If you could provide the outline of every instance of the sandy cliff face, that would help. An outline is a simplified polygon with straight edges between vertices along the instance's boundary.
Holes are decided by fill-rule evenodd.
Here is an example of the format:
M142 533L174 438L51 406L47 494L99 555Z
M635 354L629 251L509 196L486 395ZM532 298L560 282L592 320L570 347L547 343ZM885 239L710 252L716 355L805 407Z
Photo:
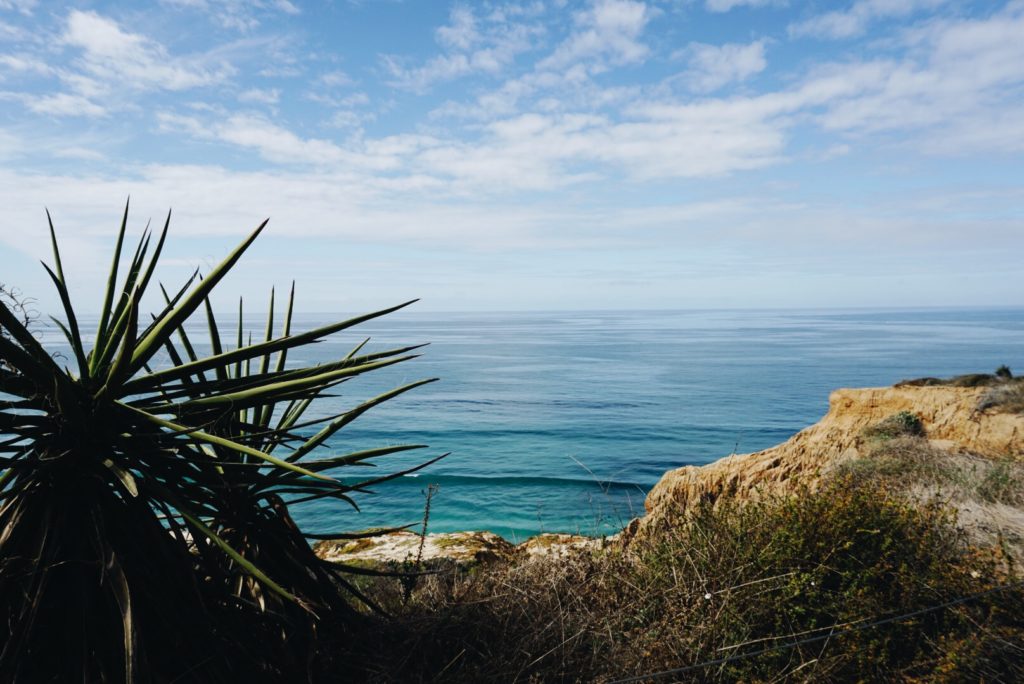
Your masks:
M702 467L688 466L667 472L648 495L645 504L647 515L636 523L633 531L641 533L657 526L667 513L685 510L704 499L713 502L724 496L755 497L762 493L791 490L799 481L813 486L820 475L847 459L858 457L866 447L861 431L896 413L907 410L920 418L930 442L945 449L963 451L986 456L1011 456L1024 460L1024 415L979 411L975 408L986 389L942 386L901 386L888 388L840 389L831 394L829 411L823 419L780 445L752 454L732 455Z

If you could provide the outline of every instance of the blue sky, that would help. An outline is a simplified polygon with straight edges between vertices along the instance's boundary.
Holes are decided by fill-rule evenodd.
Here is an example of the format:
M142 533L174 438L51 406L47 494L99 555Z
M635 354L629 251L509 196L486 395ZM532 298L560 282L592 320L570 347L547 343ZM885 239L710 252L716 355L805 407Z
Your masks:
M242 292L261 301L267 288L298 280L300 308L310 311L358 310L421 296L420 310L1022 305L1024 278L1024 3L897 0L826 2L719 0L469 3L377 1L181 0L146 3L0 1L0 279L35 297L44 311L56 308L38 260L47 256L44 207L49 207L68 253L65 266L82 309L95 309L122 203L131 194L134 229L174 211L164 281L175 284L194 266L209 266L267 215L271 227L223 290L223 303Z

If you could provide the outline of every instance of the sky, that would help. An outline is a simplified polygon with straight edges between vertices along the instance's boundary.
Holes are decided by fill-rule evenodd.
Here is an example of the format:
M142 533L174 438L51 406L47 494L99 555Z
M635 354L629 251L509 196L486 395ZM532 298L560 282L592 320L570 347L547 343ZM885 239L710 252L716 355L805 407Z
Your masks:
M1024 2L933 0L615 0L446 3L406 0L166 0L151 3L0 0L0 281L33 297L41 311L56 312L57 300L38 260L50 260L45 208L53 214L75 303L82 311L97 311L119 217L129 195L131 239L174 210L160 281L176 286L196 267L206 271L267 216L270 225L220 291L218 307L243 294L262 303L269 289L297 282L297 308L309 312L361 311L419 297L421 311L484 310L1021 306L1024 298Z

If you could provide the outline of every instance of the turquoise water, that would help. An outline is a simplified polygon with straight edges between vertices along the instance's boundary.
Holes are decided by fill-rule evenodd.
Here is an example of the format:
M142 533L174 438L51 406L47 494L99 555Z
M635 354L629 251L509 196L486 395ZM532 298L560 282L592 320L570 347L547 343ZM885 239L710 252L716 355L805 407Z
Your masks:
M386 387L424 377L442 378L358 419L331 443L337 453L381 444L424 443L432 447L419 454L452 454L421 473L374 487L374 494L359 496L360 514L337 504L310 504L295 515L309 529L322 532L421 522L427 485L437 483L428 527L433 532L486 528L515 540L540 532L610 533L641 512L646 492L668 468L709 462L733 452L751 452L779 443L826 413L828 393L836 388L889 385L906 378L993 370L1004 363L1024 374L1024 309L953 311L774 312L754 311L443 314L401 313L360 327L376 348L430 341L421 358L341 387L347 396L330 400L333 408L368 397ZM361 336L355 333L318 346L304 361L315 362L336 356ZM410 465L417 459L387 457L378 468ZM304 327L327 321L309 317L299 322Z
M441 378L361 417L332 439L329 451L336 454L382 445L423 442L432 448L379 460L379 467L335 471L346 481L357 482L449 451L451 455L420 473L373 487L373 494L356 495L360 513L340 503L315 502L297 507L294 515L309 531L325 533L422 522L427 485L440 485L430 507L429 531L490 530L515 540L541 532L611 533L642 512L644 495L666 470L688 464L703 464L734 452L751 452L777 444L825 415L829 392L840 387L885 386L906 378L993 370L1003 363L1024 376L1024 309L944 311L710 311L442 314L402 311L358 327L289 357L290 366L338 359L369 335L368 351L429 341L420 358L346 382L319 404L319 415L333 414L405 382L428 377ZM332 321L337 317L297 317L296 332ZM192 341L205 339L205 324L197 320ZM254 318L249 326L259 337L264 324ZM47 344L55 343L54 330L46 330Z

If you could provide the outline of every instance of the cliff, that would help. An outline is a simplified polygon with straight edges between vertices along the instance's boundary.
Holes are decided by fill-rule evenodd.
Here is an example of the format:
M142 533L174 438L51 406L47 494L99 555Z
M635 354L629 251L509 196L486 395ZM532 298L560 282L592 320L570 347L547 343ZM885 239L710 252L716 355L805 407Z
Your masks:
M979 497L977 485L993 472L1003 478L1004 489L1024 482L1024 413L991 406L992 387L966 387L930 384L906 384L888 388L840 389L831 393L828 412L821 420L781 444L759 452L733 455L704 466L686 466L666 472L645 500L646 516L632 522L622 537L624 541L653 533L658 527L702 501L714 503L727 498L751 499L767 494L793 493L800 486L815 487L819 480L847 465L876 460L882 455L903 460L890 469L899 472L912 495L932 495L940 488L959 507L961 522L972 531L985 530L989 540L998 536L1024 549L1024 492L1005 491L992 498ZM541 535L516 546L489 532L466 532L428 535L424 541L413 532L398 532L372 538L318 542L313 549L326 560L353 563L409 562L418 557L425 563L452 562L463 567L483 562L563 555L573 549L598 548L616 539L601 540L569 535ZM920 436L890 442L900 449L886 455L869 429L898 414L915 417ZM928 461L927 477L919 477L921 459ZM1011 470L995 470L996 463L1013 463ZM944 468L948 475L944 481L934 476Z
M932 454L989 459L1024 460L1024 414L1001 412L997 407L980 410L992 390L986 387L928 386L901 385L887 388L841 389L831 393L828 413L816 424L803 430L784 443L756 453L732 455L704 466L686 466L667 472L649 493L645 501L646 515L631 526L631 532L642 535L656 527L668 516L684 512L701 501L715 502L724 497L756 497L764 494L792 492L800 483L813 488L819 479L843 464L866 457L876 446L864 431L895 414L906 412L918 418Z

